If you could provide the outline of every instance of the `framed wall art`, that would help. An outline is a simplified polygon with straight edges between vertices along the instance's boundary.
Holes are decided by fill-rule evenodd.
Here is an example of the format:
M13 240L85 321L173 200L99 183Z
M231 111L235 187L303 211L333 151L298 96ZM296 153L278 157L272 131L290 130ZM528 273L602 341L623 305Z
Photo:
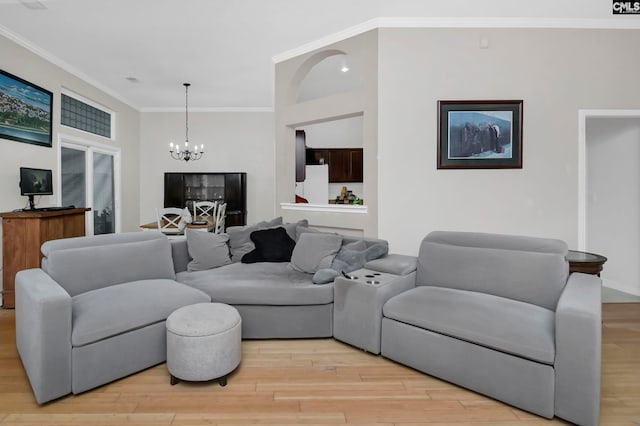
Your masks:
M2 70L0 70L0 138L49 147L52 147L52 107L53 93Z
M522 124L523 100L497 100L477 101L473 100L451 101L440 100L438 104L438 169L483 169L506 168L522 168Z

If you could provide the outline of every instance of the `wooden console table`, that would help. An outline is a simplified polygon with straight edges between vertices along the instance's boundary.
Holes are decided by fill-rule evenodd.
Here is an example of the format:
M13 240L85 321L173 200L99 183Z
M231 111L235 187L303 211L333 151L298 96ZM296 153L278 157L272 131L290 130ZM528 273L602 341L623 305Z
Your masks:
M3 260L3 280L2 299L4 308L15 308L15 297L14 290L16 273L21 270L40 267L42 256L40 250L42 244L47 241L56 239L85 236L85 212L89 211L89 208L77 208L65 210L37 211L24 211L0 213L2 220L3 246L2 254Z

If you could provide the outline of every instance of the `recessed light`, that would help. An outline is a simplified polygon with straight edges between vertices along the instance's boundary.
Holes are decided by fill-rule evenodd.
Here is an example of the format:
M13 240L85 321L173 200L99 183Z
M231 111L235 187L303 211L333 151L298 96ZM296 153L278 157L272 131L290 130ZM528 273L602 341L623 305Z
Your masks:
M341 71L346 73L347 71L348 73L349 69L345 64L341 69Z
M126 81L127 80L132 83L138 83L141 81L135 77L129 76L130 77L126 77Z

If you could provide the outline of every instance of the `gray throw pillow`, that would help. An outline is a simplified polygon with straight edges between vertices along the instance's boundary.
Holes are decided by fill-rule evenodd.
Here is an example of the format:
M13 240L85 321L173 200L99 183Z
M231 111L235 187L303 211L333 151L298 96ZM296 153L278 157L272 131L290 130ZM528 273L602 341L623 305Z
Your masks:
M229 243L231 258L232 262L240 262L244 255L254 250L255 246L250 237L251 233L255 231L278 226L283 224L282 217L278 217L268 221L262 221L253 225L229 227L225 230L229 236Z
M388 253L388 245L381 243L375 243L362 250L358 248L363 246L357 242L347 244L342 247L333 260L329 269L321 269L316 272L312 280L316 284L325 284L332 281L343 272L348 273L362 268L368 261L382 257Z
M226 265L232 263L229 254L229 248L227 244L229 237L227 234L217 234L189 229L186 229L186 235L188 252L191 259L187 266L187 270L190 272L206 270Z
M308 220L304 219L294 223L287 223L283 225L288 235L295 241L297 241L297 237L298 237L296 229L299 226L303 228L308 228Z
M323 234L334 235L340 235L334 232L327 232L319 230L315 228L310 227L309 228L308 223L305 225L300 225L296 226L296 241L298 241L301 235L305 233Z
M367 249L367 245L365 241L363 240L358 240L348 243L344 243L342 247L341 246L341 250L350 250L363 251Z
M309 273L314 273L320 269L328 268L342 245L342 236L322 233L302 233L293 251L291 259L291 266L297 271Z

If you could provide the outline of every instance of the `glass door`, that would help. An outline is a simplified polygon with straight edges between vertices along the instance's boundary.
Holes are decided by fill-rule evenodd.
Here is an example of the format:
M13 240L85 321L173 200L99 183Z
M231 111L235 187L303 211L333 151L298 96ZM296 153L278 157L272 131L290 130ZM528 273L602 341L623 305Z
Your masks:
M87 235L114 233L118 231L117 210L117 173L118 153L105 150L90 146L62 143L60 154L60 169L61 173L60 184L61 204L65 206L88 207L92 209L86 223Z
M81 149L75 149L62 146L61 150L61 206L87 207L86 200L86 151Z
M115 233L115 224L114 215L115 211L114 164L114 156L107 153L93 152L93 210L94 224L93 222L94 235L110 233Z

